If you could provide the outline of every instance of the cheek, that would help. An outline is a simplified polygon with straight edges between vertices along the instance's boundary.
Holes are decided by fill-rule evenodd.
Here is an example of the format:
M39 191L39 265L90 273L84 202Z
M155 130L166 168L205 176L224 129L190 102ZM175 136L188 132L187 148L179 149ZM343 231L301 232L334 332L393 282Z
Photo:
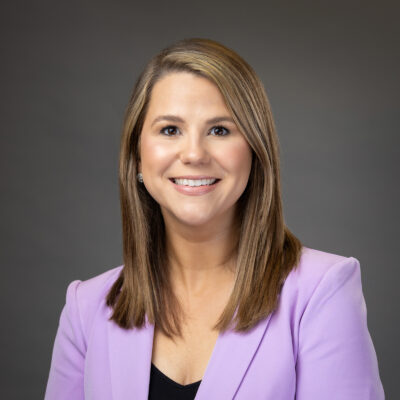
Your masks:
M143 137L141 141L140 149L141 153L141 166L143 172L148 171L161 171L167 167L173 156L173 153L171 147L164 143L160 143L159 141L153 140L150 138Z
M239 179L243 179L247 181L248 176L250 172L251 167L252 155L251 150L246 141L238 141L232 143L222 151L220 152L219 157L222 164L228 173L232 173L236 175Z

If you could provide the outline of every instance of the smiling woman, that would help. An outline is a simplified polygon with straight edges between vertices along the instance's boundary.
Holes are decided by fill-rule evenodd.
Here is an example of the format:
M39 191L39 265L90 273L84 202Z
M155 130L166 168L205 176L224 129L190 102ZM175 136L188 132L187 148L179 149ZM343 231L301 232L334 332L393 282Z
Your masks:
M359 262L355 258L336 255L304 247L285 225L281 199L278 142L268 101L262 84L252 68L231 49L209 39L186 39L166 48L150 61L136 83L126 114L121 143L119 179L123 230L124 264L87 281L74 281L68 287L66 304L61 314L45 399L233 399L308 400L312 399L379 400L384 398L375 351L368 331Z
M140 144L140 159L138 169L142 175L146 189L159 205L166 225L183 224L191 229L196 227L196 235L202 230L206 235L211 225L220 226L231 226L235 218L235 204L246 188L251 168L252 153L247 141L235 124L216 85L205 78L186 72L175 72L165 76L154 86L141 133ZM168 113L160 118L159 114Z

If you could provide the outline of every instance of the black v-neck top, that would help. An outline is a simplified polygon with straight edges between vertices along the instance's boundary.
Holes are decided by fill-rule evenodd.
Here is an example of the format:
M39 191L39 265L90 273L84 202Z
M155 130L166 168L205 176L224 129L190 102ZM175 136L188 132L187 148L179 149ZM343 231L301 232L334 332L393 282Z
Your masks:
M200 384L202 380L186 385L182 385L174 381L164 374L152 363L151 368L149 388L149 393L148 400L194 400Z

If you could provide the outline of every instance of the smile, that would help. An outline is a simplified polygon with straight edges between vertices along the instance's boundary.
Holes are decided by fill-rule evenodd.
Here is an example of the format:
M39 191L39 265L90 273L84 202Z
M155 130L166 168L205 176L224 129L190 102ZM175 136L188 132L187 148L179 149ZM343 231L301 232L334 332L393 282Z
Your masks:
M193 177L190 176L186 177L168 178L172 184L174 189L180 193L189 196L202 196L214 191L221 179L205 176Z
M172 180L175 184L180 185L193 187L204 186L208 186L214 184L217 180L216 178L208 179L182 179L172 178Z

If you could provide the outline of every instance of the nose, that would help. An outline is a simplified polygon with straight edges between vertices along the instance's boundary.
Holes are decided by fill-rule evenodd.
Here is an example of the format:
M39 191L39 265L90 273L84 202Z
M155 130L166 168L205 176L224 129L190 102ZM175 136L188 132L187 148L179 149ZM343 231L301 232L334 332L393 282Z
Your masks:
M187 135L183 141L182 139L182 145L180 153L180 159L183 164L191 164L195 165L200 164L204 164L208 163L210 159L210 155L207 149L204 137L200 137L200 135Z

